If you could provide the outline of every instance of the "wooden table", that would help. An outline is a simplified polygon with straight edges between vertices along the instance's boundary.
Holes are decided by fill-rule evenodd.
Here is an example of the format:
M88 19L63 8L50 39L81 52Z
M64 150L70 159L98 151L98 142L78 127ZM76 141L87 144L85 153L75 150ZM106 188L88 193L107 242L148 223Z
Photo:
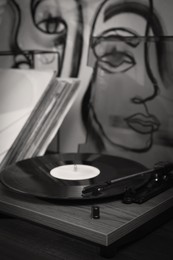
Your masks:
M104 256L109 256L114 253L110 251L111 247L120 239L132 232L136 230L144 224L155 218L168 209L172 207L173 203L173 187L146 202L142 204L123 204L120 200L98 203L97 204L100 208L100 219L95 219L91 218L91 204L68 204L64 205L40 199L27 197L8 190L0 183L0 212L10 215L48 227L57 231L62 231L68 235L72 235L100 245Z

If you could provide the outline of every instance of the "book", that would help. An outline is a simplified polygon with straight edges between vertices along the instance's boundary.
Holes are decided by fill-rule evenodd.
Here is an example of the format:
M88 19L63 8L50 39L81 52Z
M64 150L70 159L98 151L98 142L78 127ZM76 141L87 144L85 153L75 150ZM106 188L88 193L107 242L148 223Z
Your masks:
M56 72L52 71L23 70L13 69L0 69L0 169L2 169L9 165L21 160L32 157L44 155L47 148L59 129L64 119L78 95L81 81L79 78L56 78Z

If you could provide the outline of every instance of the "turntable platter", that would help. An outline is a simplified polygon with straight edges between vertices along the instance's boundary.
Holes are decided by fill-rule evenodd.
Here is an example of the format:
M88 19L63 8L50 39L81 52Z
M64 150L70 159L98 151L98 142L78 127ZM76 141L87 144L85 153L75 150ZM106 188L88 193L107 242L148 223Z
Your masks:
M146 167L139 163L128 159L106 155L94 154L75 154L71 153L69 154L55 154L32 158L21 161L6 168L1 172L1 180L4 185L11 190L22 194L39 197L39 198L65 200L86 200L113 197L122 194L128 186L131 188L136 189L144 185L148 181L149 177L147 176L141 176L118 183L111 188L99 194L90 194L90 196L83 196L82 192L83 188L87 186L109 181L109 180L119 178L123 176L126 176L146 170ZM100 174L93 178L78 180L67 180L55 178L50 174L51 170L59 166L75 164L93 166L100 170Z

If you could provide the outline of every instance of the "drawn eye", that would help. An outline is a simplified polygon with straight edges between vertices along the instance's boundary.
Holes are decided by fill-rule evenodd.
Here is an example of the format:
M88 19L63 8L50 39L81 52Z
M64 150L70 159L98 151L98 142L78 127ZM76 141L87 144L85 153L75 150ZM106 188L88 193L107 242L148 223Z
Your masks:
M97 63L99 67L100 67L107 72L110 73L124 72L127 71L133 67L136 63L134 58L131 54L124 50L125 51L122 51L118 50L115 43L111 42L112 43L106 42L101 42L95 46L93 50L95 55L97 59Z
M106 55L98 59L99 65L103 69L110 73L115 73L128 71L130 69L136 64L134 58L128 54L124 52L117 52L116 54L112 54Z
M35 26L41 31L48 34L59 34L61 35L67 32L66 31L67 26L65 21L62 16L61 10L56 2L52 0L47 0L43 1L40 1L39 4L36 5L32 7L32 15Z
M57 17L53 17L49 16L49 17L43 20L38 23L37 24L37 28L38 28L42 31L49 34L63 34L66 30L66 26L62 19Z

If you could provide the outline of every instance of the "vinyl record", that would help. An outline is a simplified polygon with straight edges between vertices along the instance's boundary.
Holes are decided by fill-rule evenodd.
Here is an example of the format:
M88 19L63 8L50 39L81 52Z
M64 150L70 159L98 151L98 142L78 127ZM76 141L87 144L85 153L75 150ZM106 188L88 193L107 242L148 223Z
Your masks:
M54 154L28 159L21 161L4 169L1 173L1 181L9 189L19 193L48 199L69 200L85 200L106 198L119 195L124 193L125 189L130 188L136 189L147 183L149 176L140 176L112 185L112 187L102 192L96 194L92 193L86 196L83 195L83 189L90 185L94 185L105 182L125 176L144 171L146 170L145 166L132 160L107 155L93 154ZM100 173L94 177L77 180L68 180L61 178L55 178L50 174L51 170L57 167L65 165L75 165L73 164L91 166L99 169Z

